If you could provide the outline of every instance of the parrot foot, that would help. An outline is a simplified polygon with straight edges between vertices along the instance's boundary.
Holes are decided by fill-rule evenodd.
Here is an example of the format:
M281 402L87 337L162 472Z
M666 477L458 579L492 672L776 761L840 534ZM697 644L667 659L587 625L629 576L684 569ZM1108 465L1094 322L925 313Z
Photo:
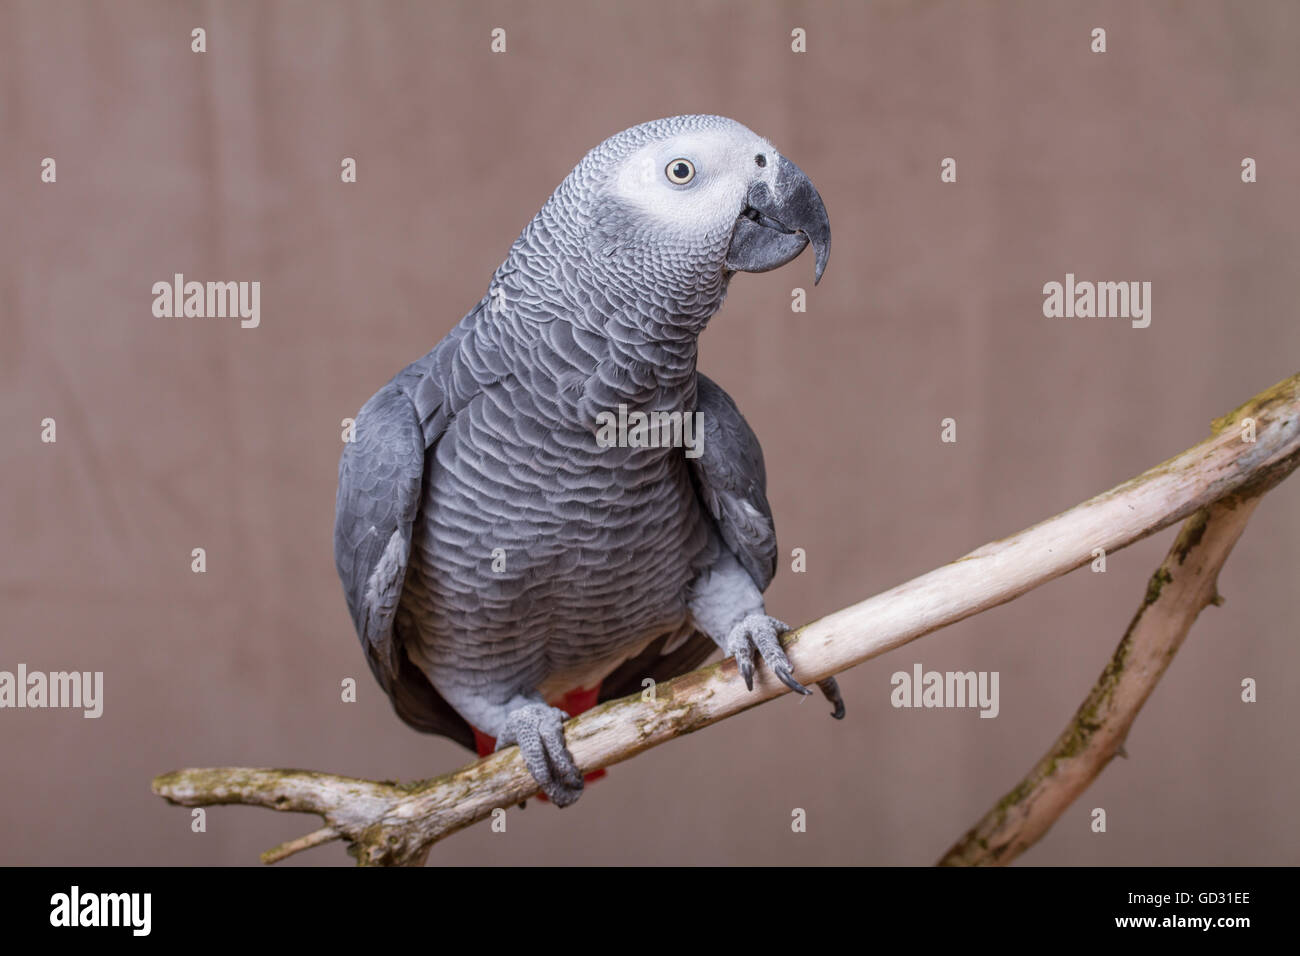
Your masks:
M583 792L584 783L583 776L565 745L562 723L570 716L557 708L539 702L526 704L512 711L507 718L505 728L496 740L497 751L513 744L517 744L527 767L543 792L558 807L565 807L575 802Z
M790 626L765 614L756 613L747 616L733 627L727 639L725 647L727 653L735 657L739 669L748 689L753 690L753 653L756 648L763 659L783 683L792 690L806 696L812 692L793 677L790 663L780 644L779 634L791 630Z
M830 677L816 683L829 703L833 705L834 709L831 715L834 719L842 720L846 712L844 701L835 678Z

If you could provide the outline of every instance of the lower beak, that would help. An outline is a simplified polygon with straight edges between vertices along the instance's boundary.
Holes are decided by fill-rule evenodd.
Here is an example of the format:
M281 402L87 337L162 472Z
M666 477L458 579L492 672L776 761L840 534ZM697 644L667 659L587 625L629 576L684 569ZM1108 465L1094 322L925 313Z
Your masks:
M736 221L725 262L726 268L736 271L763 272L777 268L795 259L810 242L815 251L815 284L820 281L829 256L831 237L828 216L818 192L804 173L788 159L781 157L777 166L775 188L764 182L755 183L749 190L746 207Z

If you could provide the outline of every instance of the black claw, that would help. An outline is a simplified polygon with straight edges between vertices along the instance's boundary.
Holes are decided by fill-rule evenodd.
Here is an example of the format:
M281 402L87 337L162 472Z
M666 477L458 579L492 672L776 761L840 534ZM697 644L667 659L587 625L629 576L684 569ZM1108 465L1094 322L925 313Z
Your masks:
M832 703L834 707L832 718L839 720L844 718L846 711L845 705L834 676L821 681L817 685L828 701Z
M749 691L753 691L753 666L752 662L746 661L738 661L738 665L741 675L744 680Z
M777 666L774 671L781 681L790 689L805 696L811 694L811 691L794 678L790 670L784 666Z

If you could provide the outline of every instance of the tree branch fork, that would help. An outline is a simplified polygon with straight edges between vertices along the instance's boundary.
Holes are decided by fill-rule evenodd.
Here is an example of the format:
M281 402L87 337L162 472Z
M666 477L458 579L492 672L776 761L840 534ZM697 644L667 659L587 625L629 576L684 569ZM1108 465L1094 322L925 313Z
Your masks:
M957 865L1008 863L1036 841L1119 752L1133 722L1203 607L1218 602L1216 577L1261 496L1300 465L1300 374L1261 393L1213 423L1212 437L1127 482L1008 538L986 544L957 560L790 632L783 639L797 677L805 684L820 681L927 634L1008 601L1094 560L1098 548L1111 552L1187 519L1164 561L1152 577L1133 621L1091 692L1051 749L939 862ZM365 780L305 770L230 768L180 770L154 778L152 791L174 804L193 807L236 803L319 815L325 826L261 855L269 863L332 840L344 840L360 865L423 865L434 843L536 793L538 788L513 746L433 779L406 784ZM753 693L748 691L730 658L660 684L650 693L606 702L566 723L566 744L583 773L609 766L789 692L767 669L757 669Z

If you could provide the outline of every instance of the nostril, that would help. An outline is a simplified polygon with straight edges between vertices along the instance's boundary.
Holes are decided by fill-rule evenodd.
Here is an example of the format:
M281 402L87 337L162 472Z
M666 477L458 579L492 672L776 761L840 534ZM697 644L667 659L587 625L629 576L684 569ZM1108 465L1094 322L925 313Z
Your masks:
M765 155L761 154L756 154L755 159L756 165L760 167L765 167L767 162Z

